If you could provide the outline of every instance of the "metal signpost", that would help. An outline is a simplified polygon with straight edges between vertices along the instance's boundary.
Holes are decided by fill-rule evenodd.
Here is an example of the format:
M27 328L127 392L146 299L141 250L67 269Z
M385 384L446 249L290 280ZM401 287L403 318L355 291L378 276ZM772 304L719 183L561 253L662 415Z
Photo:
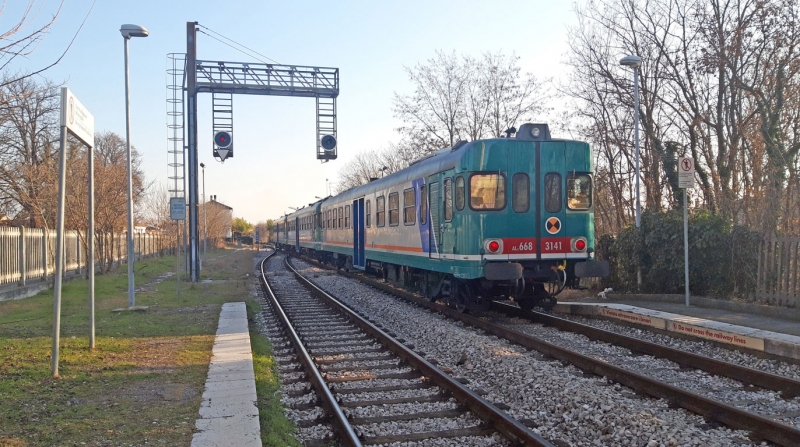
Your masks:
M59 179L57 228L57 244L55 253L54 312L53 339L51 361L51 370L53 377L58 377L60 333L60 318L62 283L64 272L64 232L67 135L68 131L88 147L88 203L89 211L87 235L88 247L87 260L88 268L90 325L89 342L90 350L95 348L95 334L94 277L95 273L94 234L94 155L93 151L94 143L94 118L73 94L64 86L61 90L60 129Z
M186 200L182 197L172 197L170 200L170 219L176 221L176 264L177 286L177 297L180 298L180 286L181 280L180 271L181 273L179 251L181 246L180 241L180 233L178 230L178 221L185 221L186 217Z
M694 180L695 168L694 160L689 157L680 157L678 165L678 184L679 188L683 189L683 206L684 240L685 272L685 304L687 308L690 304L689 279L689 260L688 237L688 222L687 199L687 189L693 189L695 184Z

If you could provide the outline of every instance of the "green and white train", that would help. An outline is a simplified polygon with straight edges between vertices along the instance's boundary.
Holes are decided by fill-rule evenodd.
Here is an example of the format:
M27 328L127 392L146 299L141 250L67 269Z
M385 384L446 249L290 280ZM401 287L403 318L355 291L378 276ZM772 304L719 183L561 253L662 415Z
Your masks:
M432 299L444 299L463 311L485 308L494 299L514 299L523 308L554 306L556 295L568 284L575 284L577 277L608 276L608 262L593 260L594 232L592 153L586 142L552 139L546 124L523 124L514 137L463 142L420 159L407 168L334 196L328 197L276 220L273 242L280 248L298 252L345 269L373 270L392 280L417 289Z

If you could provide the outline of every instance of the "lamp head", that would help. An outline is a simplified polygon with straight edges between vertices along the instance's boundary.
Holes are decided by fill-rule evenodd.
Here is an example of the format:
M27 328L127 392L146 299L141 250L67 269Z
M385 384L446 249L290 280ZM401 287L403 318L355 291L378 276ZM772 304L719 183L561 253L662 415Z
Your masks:
M640 67L642 62L641 57L634 55L628 55L621 59L619 63L623 66L627 66L636 69Z
M200 163L200 167L202 168L206 168L205 167L204 163Z
M120 30L121 35L126 39L130 39L132 37L146 37L150 34L147 29L141 26L132 24L122 24Z

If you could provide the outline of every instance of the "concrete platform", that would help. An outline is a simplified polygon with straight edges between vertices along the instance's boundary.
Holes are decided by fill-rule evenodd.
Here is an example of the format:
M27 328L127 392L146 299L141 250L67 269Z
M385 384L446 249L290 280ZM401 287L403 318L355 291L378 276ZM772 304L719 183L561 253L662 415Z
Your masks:
M750 314L722 309L714 309L705 307L687 306L675 303L651 302L636 300L623 303L605 302L566 302L557 304L554 310L558 312L607 318L688 336L795 359L800 359L800 322L761 315Z
M248 324L245 303L240 302L223 304L202 403L199 412L200 418L195 421L198 432L194 434L191 447L226 447L230 446L261 447L260 430L254 374Z

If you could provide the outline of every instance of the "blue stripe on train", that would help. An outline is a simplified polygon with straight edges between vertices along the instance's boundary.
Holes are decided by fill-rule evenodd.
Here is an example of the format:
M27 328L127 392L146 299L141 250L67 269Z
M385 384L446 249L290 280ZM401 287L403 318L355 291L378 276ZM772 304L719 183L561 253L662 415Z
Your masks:
M420 220L418 227L421 240L421 246L424 253L430 253L430 205L426 211L427 214L424 225ZM421 186L425 184L424 178L414 179L412 183L415 192L416 202L417 205L415 211L419 217L419 209L422 203L421 190Z

